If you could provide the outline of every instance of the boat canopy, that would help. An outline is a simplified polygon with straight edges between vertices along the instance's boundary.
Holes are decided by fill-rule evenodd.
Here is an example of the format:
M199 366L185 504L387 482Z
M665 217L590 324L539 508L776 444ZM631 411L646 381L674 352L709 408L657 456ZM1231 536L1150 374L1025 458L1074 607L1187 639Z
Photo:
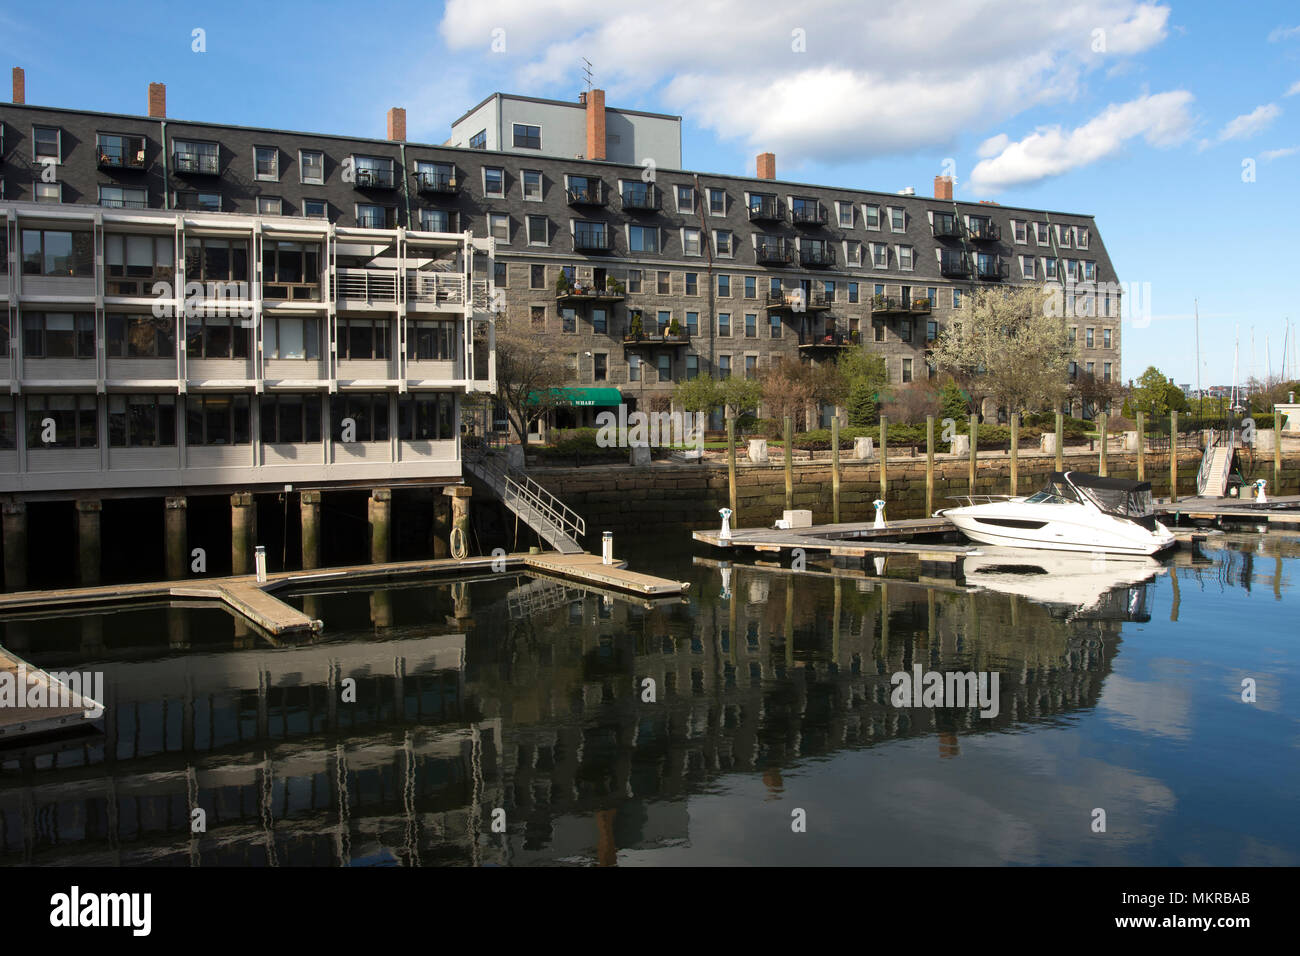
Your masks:
M1106 477L1080 472L1054 472L1050 480L1054 483L1058 481L1067 482L1105 513L1132 519L1148 518L1154 514L1151 486L1149 482Z

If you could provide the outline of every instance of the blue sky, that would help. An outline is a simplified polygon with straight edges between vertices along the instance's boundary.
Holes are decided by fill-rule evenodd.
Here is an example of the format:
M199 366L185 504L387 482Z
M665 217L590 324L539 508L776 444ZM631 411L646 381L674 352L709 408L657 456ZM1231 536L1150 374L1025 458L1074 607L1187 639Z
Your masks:
M890 191L910 186L928 195L936 173L956 171L958 197L1093 214L1122 282L1149 284L1151 314L1124 327L1124 378L1153 363L1182 383L1195 380L1193 300L1199 298L1203 385L1232 381L1234 335L1239 335L1241 379L1266 372L1266 336L1274 374L1280 370L1286 318L1300 328L1300 300L1291 300L1283 282L1298 271L1292 231L1300 163L1300 6L1282 1L1232 4L1119 0L935 0L911 6L888 2L669 0L631 6L599 0L449 0L447 4L347 3L227 3L196 11L173 4L134 3L127 8L64 0L55 18L38 6L0 11L0 48L5 66L24 66L31 104L143 114L150 80L167 83L169 115L217 122L383 137L386 108L407 107L409 137L441 143L453 118L495 90L571 99L583 86L579 56L589 57L610 105L682 114L687 168L752 175L757 151L776 152L779 177ZM192 51L194 29L205 30L206 52Z

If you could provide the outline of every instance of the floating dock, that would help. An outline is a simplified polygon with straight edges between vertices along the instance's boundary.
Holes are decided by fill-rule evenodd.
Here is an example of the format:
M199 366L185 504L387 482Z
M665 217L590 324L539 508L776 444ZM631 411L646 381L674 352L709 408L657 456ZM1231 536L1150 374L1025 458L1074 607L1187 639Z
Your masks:
M1265 504L1255 504L1250 499L1224 498L1188 498L1173 502L1160 502L1155 507L1158 514L1171 515L1176 519L1203 520L1222 522L1267 524L1271 528L1300 527L1300 496L1270 496Z
M30 664L0 646L0 744L7 744L16 739L65 730L90 723L94 718L87 713L103 713L100 703L62 683L45 671ZM33 694L39 695L40 704L33 705Z

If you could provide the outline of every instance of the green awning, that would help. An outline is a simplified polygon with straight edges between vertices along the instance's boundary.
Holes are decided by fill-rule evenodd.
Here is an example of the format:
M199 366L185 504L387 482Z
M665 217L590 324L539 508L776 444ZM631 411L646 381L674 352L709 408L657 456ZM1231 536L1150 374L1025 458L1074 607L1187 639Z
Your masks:
M603 387L574 387L570 388L556 388L549 390L555 404L579 407L616 407L624 403L621 393L617 388ZM529 396L529 404L538 404L538 397L536 391Z

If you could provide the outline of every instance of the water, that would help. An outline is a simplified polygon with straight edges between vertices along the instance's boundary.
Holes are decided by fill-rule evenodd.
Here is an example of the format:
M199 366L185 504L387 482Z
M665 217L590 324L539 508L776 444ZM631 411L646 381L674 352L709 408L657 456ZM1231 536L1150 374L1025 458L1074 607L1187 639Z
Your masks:
M3 625L0 642L43 668L104 670L108 711L102 735L0 749L0 864L150 865L736 864L1297 864L1300 828L1292 808L1298 784L1297 593L1300 539L1289 535L1228 534L1149 568L1082 557L1045 575L1026 560L968 572L969 589L913 583L906 564L865 578L734 567L723 597L723 574L678 534L621 547L636 568L692 582L688 600L647 606L521 575L487 575L475 582L298 594L291 601L326 622L326 640L277 648L219 609L173 606ZM892 706L890 675L921 670L997 672L999 710ZM192 808L204 810L206 833L192 834ZM1255 703L1241 701L1245 678L1255 681ZM1105 810L1105 832L1093 832L1096 810Z

